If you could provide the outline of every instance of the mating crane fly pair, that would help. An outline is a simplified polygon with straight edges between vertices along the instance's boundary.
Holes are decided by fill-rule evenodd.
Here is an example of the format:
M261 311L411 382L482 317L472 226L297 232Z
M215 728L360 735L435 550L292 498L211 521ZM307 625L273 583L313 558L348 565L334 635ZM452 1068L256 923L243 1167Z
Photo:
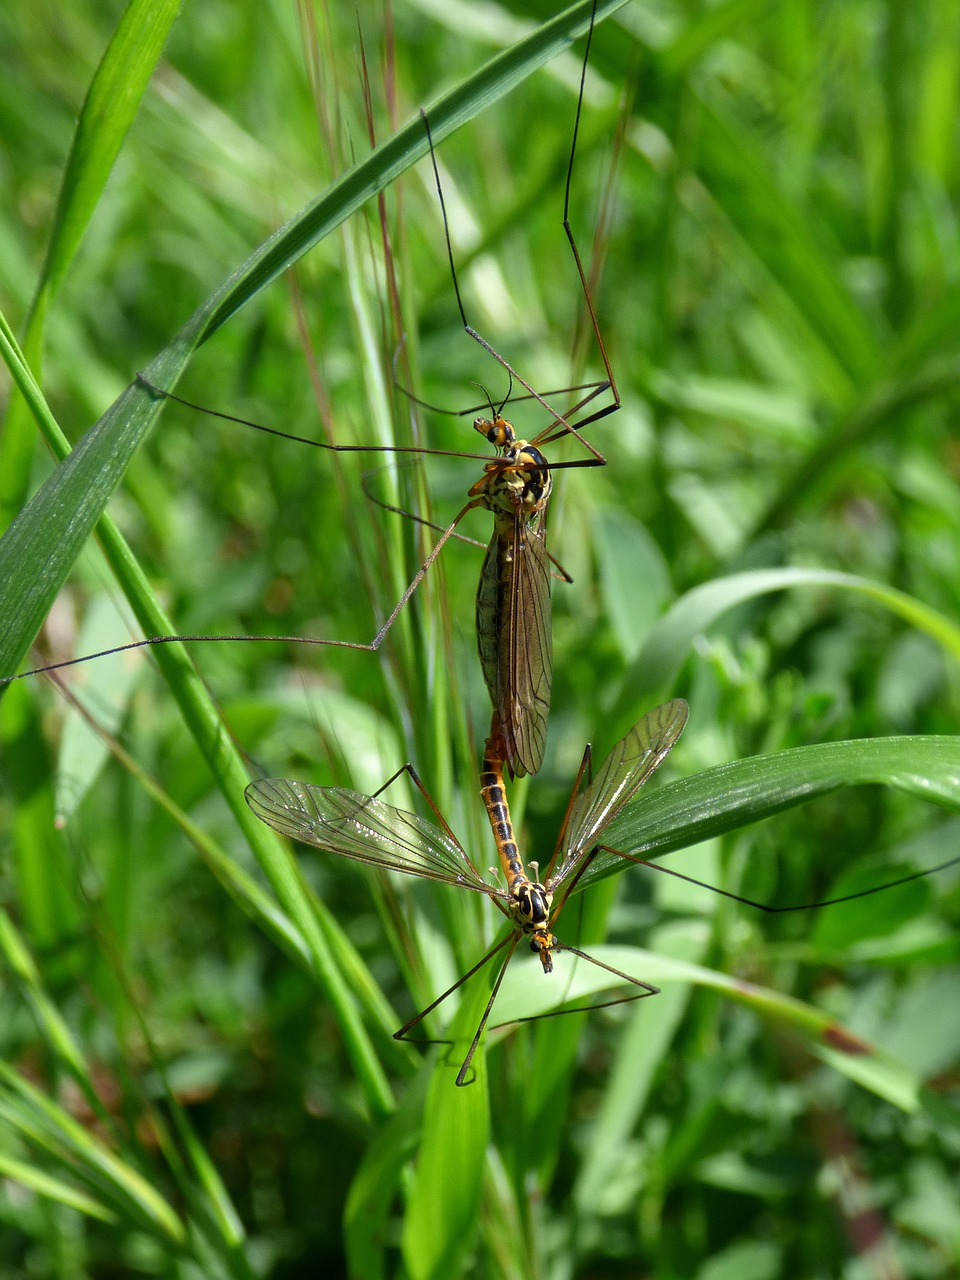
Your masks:
M586 886L599 849L595 838L650 775L677 739L687 715L685 703L672 703L645 718L617 749L622 757L614 770L613 755L596 780L572 799L564 840L543 883L527 877L513 836L503 777L538 773L544 757L551 688L550 557L546 547L546 514L555 469L604 465L605 457L581 432L621 406L569 216L571 188L595 9L586 42L566 175L562 222L604 368L604 379L558 391L538 392L468 321L459 286L443 192L428 117L422 113L442 217L448 262L463 330L501 366L510 381L506 398L497 406L488 398L490 414L476 417L472 426L498 451L495 458L484 457L484 475L468 490L467 501L447 527L370 643L285 636L156 636L27 672L52 671L106 655L166 643L261 639L377 651L404 606L466 514L475 507L490 511L494 524L480 576L476 605L477 641L483 675L493 706L493 727L484 759L483 792L507 888L492 887L480 875L439 814L442 830L373 798L281 780L253 783L246 793L253 812L278 831L341 855L485 892L511 922L513 932L470 973L504 946L509 946L489 1004L457 1081L463 1084L508 961L521 937L528 936L547 973L558 950L584 954L559 942L551 927L571 892ZM466 457L481 456L406 446L337 445L306 439L183 400L140 377L140 382L153 392L223 419L335 452L434 453ZM521 439L503 412L516 384L549 415L549 424L530 440ZM567 436L573 436L588 452L582 459L549 462L542 448ZM579 396L561 412L548 403L547 396ZM615 975L649 993L654 989L625 975ZM409 1032L430 1010L426 1010L397 1034ZM605 819L590 820L595 807L609 812ZM597 397L609 391L609 401L591 409Z
M536 774L543 760L552 673L549 606L550 558L546 548L546 513L555 469L602 465L605 459L581 432L620 407L620 399L569 220L570 191L593 23L590 19L566 179L563 223L604 367L605 379L557 392L538 393L468 322L459 287L442 190L427 117L423 115L440 203L454 291L464 331L503 367L509 379L508 396L472 424L497 451L497 458L484 457L484 474L469 490L467 503L445 529L371 643L284 636L157 636L37 670L54 670L111 653L180 640L195 641L266 639L375 651L461 520L475 507L489 510L494 522L477 593L477 633L482 669L494 710L481 773L481 794L497 848L502 884L485 879L431 801L438 825L358 792L279 779L252 782L245 794L253 812L276 831L331 854L483 894L506 917L508 932L467 973L395 1034L405 1039L448 995L503 952L488 1001L457 1076L458 1086L468 1082L472 1060L487 1025L508 964L523 939L538 956L544 974L552 973L555 955L566 953L597 967L641 998L657 989L559 940L555 925L572 895L642 859L630 844L628 816L641 789L679 739L688 715L686 703L677 699L645 715L614 748L594 778L590 776L590 751L585 751L554 854L542 878L535 862L528 876L512 826L503 775ZM503 412L515 382L549 415L549 424L530 441L520 439ZM214 415L335 452L437 453L474 458L448 450L332 444L309 440L225 414ZM542 448L572 434L590 455L576 461L549 462ZM546 397L586 392L561 414ZM827 903L775 908L740 898L736 900L766 911L798 910ZM608 390L611 401L577 418Z

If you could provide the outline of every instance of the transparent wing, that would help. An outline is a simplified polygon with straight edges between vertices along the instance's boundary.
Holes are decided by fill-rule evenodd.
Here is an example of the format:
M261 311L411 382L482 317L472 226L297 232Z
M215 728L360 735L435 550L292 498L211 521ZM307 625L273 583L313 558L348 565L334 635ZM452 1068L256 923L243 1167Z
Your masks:
M515 775L534 774L541 768L545 748L553 672L550 600L550 571L545 542L545 531L523 524L518 527L517 549L512 560L513 570L507 595L509 606L504 620L498 707L508 758Z
M254 814L281 834L324 851L364 863L471 889L495 897L504 897L503 890L483 881L464 851L450 836L425 820L375 799L342 788L323 788L300 782L280 779L263 779L249 784L244 795Z
M555 890L576 872L584 858L590 855L608 824L620 814L660 764L678 740L688 718L688 705L683 699L675 699L653 710L643 717L613 749L590 784L577 796L572 806L559 857L550 877L550 887ZM576 884L578 890L629 864L614 854L602 852L595 856Z

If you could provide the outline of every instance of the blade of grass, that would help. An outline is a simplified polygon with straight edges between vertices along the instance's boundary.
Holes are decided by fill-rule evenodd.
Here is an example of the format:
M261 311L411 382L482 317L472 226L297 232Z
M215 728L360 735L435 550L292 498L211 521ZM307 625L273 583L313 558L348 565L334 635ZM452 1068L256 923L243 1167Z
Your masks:
M103 1204L68 1184L14 1158L0 1152L0 1174L37 1195L42 1196L73 1209L80 1213L107 1223L115 1223L118 1215Z
M46 315L73 261L156 66L181 6L179 0L132 0L124 12L93 77L79 115L58 198L50 239L30 310L23 345L35 370L41 371ZM26 406L19 396L12 396L0 438L0 528L5 528L27 494L33 438Z
M86 1179L112 1200L117 1211L124 1216L134 1216L144 1228L168 1244L180 1248L186 1239L184 1225L165 1199L130 1165L106 1148L104 1143L37 1088L4 1063L0 1063L0 1083L8 1094L2 1105L8 1121L22 1134L68 1164L73 1164L79 1176Z
M837 377L835 391L839 394L844 379L848 396L875 376L880 347L839 273L839 246L829 244L827 226L812 227L809 211L801 211L781 190L756 141L743 123L725 115L718 106L701 100L698 139L698 160L706 186L744 240L745 251L760 260L800 312L821 347L822 360L833 362Z
M633 856L657 857L750 824L846 787L873 784L890 786L921 799L960 811L960 738L930 735L841 741L801 747L724 764L674 782L641 797L610 823L603 836L605 845ZM624 868L615 862L597 875L585 874L584 881L599 880Z
M492 979L484 970L485 981L471 982L447 1032L452 1043L432 1067L418 1155L416 1182L408 1198L402 1241L403 1257L413 1280L438 1280L462 1270L464 1260L472 1250L476 1236L484 1171L484 1153L489 1134L490 1118L484 1053L481 1045L471 1063L475 1078L463 1088L454 1087L453 1076L459 1062L458 1051L471 1039L490 992Z
M16 982L24 999L31 1009L46 1046L60 1065L75 1081L91 1109L103 1125L109 1125L109 1118L97 1092L88 1063L70 1028L60 1013L47 990L33 955L8 914L0 910L0 951Z
M619 1038L609 1087L604 1092L577 1181L574 1198L582 1212L600 1198L607 1179L614 1176L619 1161L626 1157L625 1148L647 1102L657 1069L666 1056L675 1033L689 1006L689 990L678 984L666 986L657 998L654 1018L639 1005ZM679 960L696 963L703 959L707 944L707 931L698 920L692 925L686 922L658 929L656 938L657 954L668 954Z
M417 1150L431 1074L428 1070L421 1070L405 1091L396 1111L378 1131L368 1148L351 1184L344 1211L344 1241L350 1276L358 1280L382 1280L387 1273L386 1254L390 1242L389 1220L395 1198L402 1185L403 1170Z
M883 583L850 574L824 569L786 568L738 573L699 585L681 597L653 627L641 651L626 672L614 704L626 708L617 725L637 707L655 701L670 689L696 638L703 633L731 608L761 595L797 587L837 587L867 596L931 637L950 655L960 660L960 627L951 619L909 595Z
M813 1052L845 1075L907 1112L919 1110L921 1082L911 1071L841 1025L832 1016L796 998L684 960L628 946L601 946L590 949L598 960L657 985L670 982L690 983L715 990L762 1015L790 1026L808 1041ZM512 977L510 991L503 990L503 1009L508 1016L521 1006L526 1017L531 1006L536 1011L537 992L543 986L525 958ZM577 971L577 989L580 999L609 989L609 978L590 966L580 965ZM517 992L525 985L522 1005L517 1004ZM540 996L549 1008L549 993ZM638 1016L650 1016L648 1009Z

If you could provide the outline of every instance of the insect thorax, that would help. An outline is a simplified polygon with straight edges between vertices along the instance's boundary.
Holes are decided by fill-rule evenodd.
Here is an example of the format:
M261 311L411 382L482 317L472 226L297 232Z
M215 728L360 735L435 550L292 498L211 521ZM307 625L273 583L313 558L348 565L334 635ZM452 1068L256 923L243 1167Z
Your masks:
M516 923L526 932L544 928L548 922L552 903L552 894L542 883L530 881L524 874L516 877L510 887L510 897L511 913Z
M545 973L552 972L552 950L557 944L557 940L548 928L553 895L542 883L530 881L526 876L518 876L510 886L510 912L515 925L530 938L530 949L539 956Z
M520 515L531 525L545 508L552 489L552 476L549 465L540 450L525 441L514 441L497 459L486 464L483 477L470 490L471 495L482 495L486 506L497 516L507 517L513 522Z

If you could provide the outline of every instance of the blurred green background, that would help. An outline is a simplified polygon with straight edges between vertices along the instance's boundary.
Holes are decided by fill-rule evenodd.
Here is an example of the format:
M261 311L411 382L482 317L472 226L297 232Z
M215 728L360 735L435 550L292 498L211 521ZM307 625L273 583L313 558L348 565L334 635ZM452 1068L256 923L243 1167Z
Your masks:
M788 1030L706 988L666 982L658 999L512 1034L490 1051L491 1142L470 1146L487 1081L447 1102L454 1071L398 1049L386 1036L478 956L493 922L466 895L383 881L300 849L296 861L393 1007L364 1017L400 1108L389 1122L358 1084L342 1030L304 964L264 931L267 912L230 878L258 871L149 657L85 666L79 678L95 716L196 827L195 837L40 681L6 702L1 842L5 980L0 992L0 1273L15 1276L378 1274L579 1277L951 1277L960 1265L957 875L951 871L840 909L771 919L637 869L626 873L609 920L610 937L798 996L876 1044L927 1086L920 1103L902 1111L828 1067ZM800 587L748 600L702 631L679 672L633 667L659 615L692 588L738 571L812 566L863 576L956 618L960 588L958 137L960 3L630 3L594 32L570 210L624 406L590 433L609 465L556 473L549 545L575 582L554 584L555 691L545 769L510 793L529 853L548 860L585 740L602 752L656 700L686 696L692 721L665 775L808 743L897 734L953 734L960 702L955 657L879 605L849 590ZM352 9L198 0L183 10L47 321L42 387L64 430L75 440L248 252L369 149L359 26L377 142L553 11L549 6L408 3ZM433 535L364 495L449 522L483 464L440 457L390 471L368 456L332 457L168 404L111 507L182 632L370 639L422 559ZM430 165L422 163L308 255L201 348L178 390L199 403L312 438L479 450L466 420L417 409L396 387L451 410L506 393L504 374L459 327ZM197 645L193 655L251 771L373 790L410 759L482 870L494 859L474 778L490 711L474 653L473 598L482 552L452 542L378 654L271 644ZM441 144L438 156L467 317L532 385L553 389L603 374L560 223L583 41ZM74 122L122 7L37 4L0 11L0 307L20 333L46 248ZM960 852L958 819L878 786L842 794L671 859L671 866L773 905L821 900L866 871L890 880ZM38 662L130 638L99 553L91 549L55 606ZM458 1245L429 1246L444 1229L424 1208L443 1104L447 1192L465 1213ZM543 428L543 411L518 403L512 420L527 437ZM472 514L462 532L485 541L489 521ZM145 1188L174 1206L179 1234ZM33 483L52 467L38 446Z

